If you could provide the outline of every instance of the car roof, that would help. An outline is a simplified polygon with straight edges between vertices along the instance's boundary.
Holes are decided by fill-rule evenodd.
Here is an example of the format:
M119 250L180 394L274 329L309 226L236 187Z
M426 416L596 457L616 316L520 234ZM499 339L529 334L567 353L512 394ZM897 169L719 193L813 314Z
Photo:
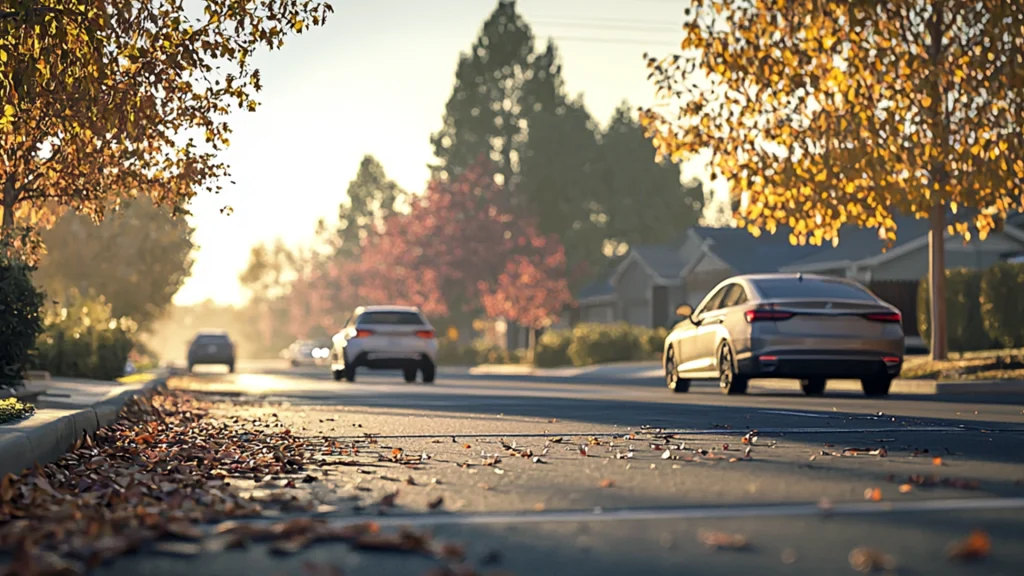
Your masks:
M418 307L409 306L387 305L372 305L370 306L361 306L356 309L356 313L359 314L367 312L406 312L421 313Z
M815 274L793 273L759 273L755 274L750 274L735 276L728 280L737 280L741 279L753 282L761 280L797 279L801 278L809 280L849 282L847 279L833 276Z
M196 336L221 336L226 337L228 336L228 332L224 330L201 330L197 332Z

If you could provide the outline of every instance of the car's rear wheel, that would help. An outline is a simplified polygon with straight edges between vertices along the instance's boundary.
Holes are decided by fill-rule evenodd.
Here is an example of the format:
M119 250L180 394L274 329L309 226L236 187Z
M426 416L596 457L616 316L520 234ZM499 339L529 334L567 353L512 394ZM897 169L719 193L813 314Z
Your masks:
M674 350L670 347L666 353L665 367L666 383L668 388L674 392L679 393L683 393L688 392L690 381L679 377L678 372L677 365L674 358Z
M745 394L748 388L749 378L737 374L736 366L732 350L728 343L724 342L720 345L718 355L719 375L719 384L724 394L733 395Z
M332 370L332 376L335 382L336 381L341 381L344 377L345 375L344 370Z
M229 371L229 373L234 373L235 371L235 366L234 362L233 362L228 365Z
M408 383L412 383L416 381L417 369L415 368L405 368L403 371L404 380Z
M811 396L822 395L826 387L827 380L823 378L811 378L801 380L800 383L802 389L805 394Z
M343 369L345 378L347 382L355 382L356 378L356 367L352 365L346 364L345 368Z
M431 362L426 362L421 366L421 370L424 383L433 383L435 379L436 373L436 369L435 365Z
M188 364L188 373L193 373L194 369L194 364L190 364L192 363Z
M865 395L871 397L880 397L888 395L892 382L892 378L887 376L866 378L861 380L863 390Z

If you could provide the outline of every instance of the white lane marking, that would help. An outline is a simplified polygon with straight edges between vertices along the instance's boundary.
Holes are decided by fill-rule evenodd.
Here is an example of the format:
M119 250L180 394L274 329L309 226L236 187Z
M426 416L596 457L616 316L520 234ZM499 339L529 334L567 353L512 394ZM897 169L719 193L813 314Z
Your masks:
M788 415L801 416L805 417L826 418L841 417L838 415L829 415L817 414L801 412L778 410L759 410L760 413Z
M962 498L895 502L860 502L834 505L826 510L816 504L784 504L636 509L553 511L510 513L420 514L397 516L375 516L370 520L382 526L425 526L503 524L527 524L563 522L627 521L647 521L693 519L730 519L734 518L872 515L895 513L912 513L1011 510L1024 508L1024 498ZM340 524L353 524L347 520Z

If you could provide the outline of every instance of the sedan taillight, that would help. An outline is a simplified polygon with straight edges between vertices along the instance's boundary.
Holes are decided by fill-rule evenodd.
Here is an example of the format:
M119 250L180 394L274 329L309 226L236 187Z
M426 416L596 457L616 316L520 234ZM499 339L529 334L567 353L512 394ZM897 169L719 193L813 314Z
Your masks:
M422 330L415 333L416 336L423 339L431 339L435 337L435 332L431 330Z
M745 311L745 318L749 324L750 323L761 321L774 321L785 320L793 317L795 313L775 310L755 309Z
M373 332L369 330L365 330L361 329L356 331L355 339L356 338L363 338L368 337L373 335Z
M885 312L887 313L871 313L864 315L868 320L887 323L901 323L902 321L901 315L898 313Z

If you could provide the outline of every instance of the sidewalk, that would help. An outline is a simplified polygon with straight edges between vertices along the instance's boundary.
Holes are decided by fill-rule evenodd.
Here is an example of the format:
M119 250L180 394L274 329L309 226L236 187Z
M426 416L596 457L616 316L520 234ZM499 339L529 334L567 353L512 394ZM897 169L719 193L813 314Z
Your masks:
M617 363L584 367L542 368L520 365L483 365L468 369L468 374L477 377L491 377L514 380L542 381L564 383L638 384L665 385L661 364L656 362ZM898 379L893 382L890 394L927 395L1007 394L1024 394L1024 381L1016 380L940 381L925 379ZM799 390L799 385L795 380L775 379L757 379L750 382L753 388L766 388L776 390ZM861 383L856 380L829 380L826 390L861 392Z
M149 393L163 386L168 378L165 370L127 378L120 382L57 378L27 381L25 387L26 392L40 393L35 400L36 412L28 418L7 424L0 424L0 476L10 473L17 473L38 463L42 465L55 460L73 446L78 439L116 421L122 407L134 396Z

